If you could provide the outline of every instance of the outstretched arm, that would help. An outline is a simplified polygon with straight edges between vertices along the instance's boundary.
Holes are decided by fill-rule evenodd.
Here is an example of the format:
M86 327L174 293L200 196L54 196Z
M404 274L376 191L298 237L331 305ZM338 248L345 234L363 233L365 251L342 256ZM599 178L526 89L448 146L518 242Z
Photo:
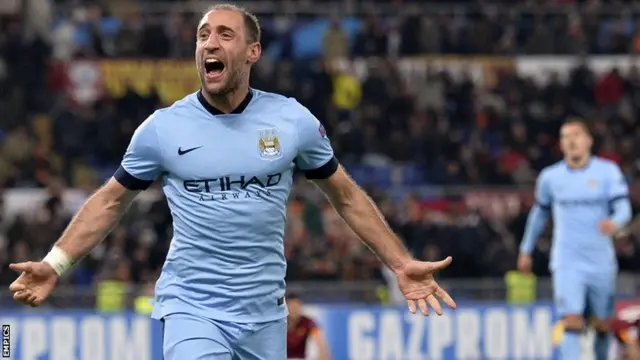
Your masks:
M391 230L376 207L366 194L356 185L336 159L329 139L324 128L316 118L305 108L296 103L292 103L293 107L287 112L298 113L298 134L300 150L295 162L298 168L304 172L307 179L314 181L325 193L334 207L341 216L354 231L374 252L385 264L395 272L410 261L411 257L400 240Z
M407 300L410 311L416 313L416 304L424 314L428 314L427 302L438 314L442 314L442 309L436 297L441 298L449 307L455 308L455 301L434 281L433 274L447 267L452 261L451 256L439 262L422 262L414 260L401 241L392 231L375 205L364 192L352 180L334 156L329 140L323 126L304 108L303 113L298 122L300 124L299 135L300 151L295 161L298 168L304 172L307 178L314 181L325 193L336 210L351 228L398 278L398 286Z
M75 262L83 257L94 247L103 240L129 206L138 192L126 188L112 177L108 182L89 198L71 222L55 245L53 251L45 261L52 265L57 273L61 274ZM47 261L52 257L57 258L64 256L68 257L63 262L55 261Z
M315 180L316 184L325 192L336 210L347 223L369 248L394 272L398 279L398 284L406 299L411 312L415 313L418 307L424 315L429 314L427 303L440 315L444 312L435 296L441 299L452 308L456 306L453 300L433 279L433 274L447 267L452 261L451 256L444 260L432 263L413 260L410 254L404 246L402 242L392 231L377 208L367 195L352 180L340 165L332 175L323 180Z
M38 306L51 294L59 277L72 267L72 265L85 255L106 236L130 204L138 192L145 189L159 176L162 171L157 135L152 122L153 115L143 123L135 132L121 165L112 178L88 199L69 225L61 237L41 262L26 262L10 265L11 269L22 274L8 287L14 294L14 300L33 306Z
M105 237L129 206L136 195L142 190L146 189L162 172L160 150L153 114L136 129L119 168L111 179L90 197L69 225L57 243L43 261L52 266L58 275L61 275L86 254Z
M399 238L394 234L373 202L355 183L340 165L334 174L327 178L314 181L325 193L336 210L347 223L369 248L392 270L396 272L413 259Z

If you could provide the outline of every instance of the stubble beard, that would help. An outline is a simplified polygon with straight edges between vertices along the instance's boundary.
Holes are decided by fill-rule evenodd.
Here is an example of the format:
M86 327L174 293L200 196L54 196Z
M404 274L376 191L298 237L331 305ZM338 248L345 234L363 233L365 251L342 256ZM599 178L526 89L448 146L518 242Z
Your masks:
M241 68L236 68L229 72L222 87L218 90L214 91L208 91L203 85L203 90L207 92L207 94L213 98L222 99L226 98L228 94L235 92L241 85L244 73Z
M585 156L581 155L577 156L574 156L570 157L571 162L575 163L579 163L585 160Z

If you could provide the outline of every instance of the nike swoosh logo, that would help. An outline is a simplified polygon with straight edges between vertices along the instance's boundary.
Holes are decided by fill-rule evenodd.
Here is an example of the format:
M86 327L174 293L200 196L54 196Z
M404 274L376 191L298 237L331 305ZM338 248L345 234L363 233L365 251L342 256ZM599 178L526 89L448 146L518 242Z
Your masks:
M197 146L199 147L196 147L184 150L182 150L181 146L178 150L178 155L181 156L198 149L203 147L201 146Z

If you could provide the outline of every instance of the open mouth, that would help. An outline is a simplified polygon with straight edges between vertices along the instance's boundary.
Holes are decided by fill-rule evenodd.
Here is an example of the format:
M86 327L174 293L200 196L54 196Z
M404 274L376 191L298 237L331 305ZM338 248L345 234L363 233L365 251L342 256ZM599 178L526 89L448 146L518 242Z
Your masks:
M218 76L224 71L225 67L224 63L217 59L206 59L204 64L205 66L205 71L206 75L211 76Z

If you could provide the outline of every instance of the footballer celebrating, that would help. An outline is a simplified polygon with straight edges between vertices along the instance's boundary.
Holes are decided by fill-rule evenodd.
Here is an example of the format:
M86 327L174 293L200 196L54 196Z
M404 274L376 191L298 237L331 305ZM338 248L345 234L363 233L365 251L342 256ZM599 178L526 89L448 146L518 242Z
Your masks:
M426 315L431 307L438 315L443 313L440 300L453 309L455 302L434 280L433 274L451 264L451 257L438 262L424 262L413 259L400 240L390 229L369 197L352 181L334 155L330 142L320 122L294 99L249 88L250 69L261 57L260 28L257 18L249 12L230 4L215 5L204 14L197 27L195 61L202 88L168 107L154 112L135 131L121 164L114 176L89 198L43 261L12 264L10 268L22 274L10 287L16 301L37 307L51 294L58 279L105 237L137 194L159 179L173 218L174 235L156 288L152 317L164 323L163 351L165 360L227 360L231 359L282 360L287 356L287 308L284 297L286 264L283 241L286 217L286 205L292 184L294 169L299 169L322 189L343 219L394 274L412 312L419 310Z

